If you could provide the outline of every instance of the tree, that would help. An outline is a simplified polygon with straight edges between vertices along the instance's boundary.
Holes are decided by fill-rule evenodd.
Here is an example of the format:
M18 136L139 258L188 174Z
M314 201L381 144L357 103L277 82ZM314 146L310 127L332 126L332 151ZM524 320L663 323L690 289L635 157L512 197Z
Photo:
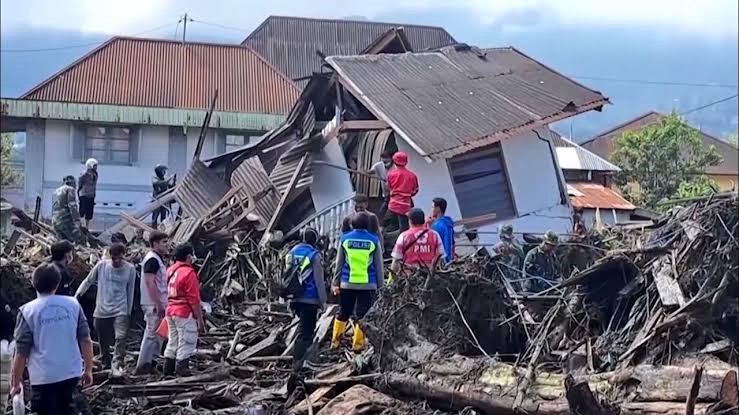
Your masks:
M2 134L0 145L0 186L4 187L7 186L11 186L19 183L20 175L16 168L13 167L10 161L13 144L12 134Z
M739 147L739 134L735 133L728 136L728 142L736 147Z
M704 147L698 132L683 121L674 111L658 123L638 131L626 133L615 141L612 159L622 170L615 178L623 193L635 203L654 209L662 201L679 196L680 192L691 196L708 193L711 188L710 180L704 175L707 167L716 165L722 161L714 146Z

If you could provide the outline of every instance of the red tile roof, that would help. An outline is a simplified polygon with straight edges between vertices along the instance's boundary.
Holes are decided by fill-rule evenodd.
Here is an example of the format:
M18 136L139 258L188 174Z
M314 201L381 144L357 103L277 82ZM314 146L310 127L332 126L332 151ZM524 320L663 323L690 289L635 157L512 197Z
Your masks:
M52 101L172 108L203 109L208 108L215 88L220 92L216 105L216 111L256 113L288 113L299 93L297 86L251 49L244 46L188 42L184 44L176 41L121 37L114 37L31 90L21 98Z
M580 183L569 183L567 184L583 195L570 195L570 199L571 205L575 208L588 208L593 209L597 208L604 209L633 210L635 206L629 202L613 189L608 188L596 183L591 183L584 182Z

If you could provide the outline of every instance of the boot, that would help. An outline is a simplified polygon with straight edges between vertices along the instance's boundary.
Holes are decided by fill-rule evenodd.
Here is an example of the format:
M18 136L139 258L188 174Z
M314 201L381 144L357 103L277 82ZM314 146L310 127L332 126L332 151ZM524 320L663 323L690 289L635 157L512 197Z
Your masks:
M363 331L359 323L355 322L354 327L354 331L352 339L352 350L356 352L360 351L364 348L365 338Z
M166 358L164 359L164 363L163 372L164 376L174 376L175 372L176 362L176 360L172 358Z
M342 336L343 337L347 322L336 319L334 321L332 337L331 344L331 349L334 350L338 349L340 346Z
M190 370L190 366L189 364L190 360L191 359L187 358L176 362L175 372L178 377L185 377L192 376L192 374Z
M134 375L137 376L148 375L152 373L152 367L150 363L146 363L142 365L135 368Z

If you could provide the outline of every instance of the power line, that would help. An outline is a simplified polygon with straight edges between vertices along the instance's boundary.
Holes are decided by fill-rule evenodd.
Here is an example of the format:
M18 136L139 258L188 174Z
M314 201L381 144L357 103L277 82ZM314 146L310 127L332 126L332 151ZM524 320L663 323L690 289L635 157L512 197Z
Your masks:
M731 84L726 84L710 82L689 82L667 81L642 80L640 79L627 79L613 78L589 76L581 76L573 75L572 78L588 80L595 80L615 82L630 83L654 85L675 86L711 87L722 88L739 88L739 86Z
M223 25L210 22L203 21L201 20L193 19L192 22L195 22L203 24L207 26L211 26L229 30L237 31L241 33L249 32L250 31L246 29Z
M739 97L739 94L734 94L734 95L715 101L712 102L699 107L680 112L680 115L685 115L691 113L722 103L733 99Z
M105 43L108 39L96 42L83 44L73 45L58 47L42 48L34 49L0 49L0 53L25 53L42 52L63 50L80 48L92 46L97 46ZM134 37L157 31L164 28L171 27L172 23L162 25L148 30L132 34L126 36Z

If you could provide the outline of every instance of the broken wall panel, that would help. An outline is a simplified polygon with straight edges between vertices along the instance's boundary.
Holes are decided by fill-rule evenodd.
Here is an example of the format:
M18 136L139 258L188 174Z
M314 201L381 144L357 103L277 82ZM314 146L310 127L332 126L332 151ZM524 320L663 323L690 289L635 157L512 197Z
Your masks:
M212 206L220 200L228 191L228 186L213 170L209 169L199 160L194 160L181 183L179 184L175 193L175 198L187 215L198 218L203 216L208 213Z

